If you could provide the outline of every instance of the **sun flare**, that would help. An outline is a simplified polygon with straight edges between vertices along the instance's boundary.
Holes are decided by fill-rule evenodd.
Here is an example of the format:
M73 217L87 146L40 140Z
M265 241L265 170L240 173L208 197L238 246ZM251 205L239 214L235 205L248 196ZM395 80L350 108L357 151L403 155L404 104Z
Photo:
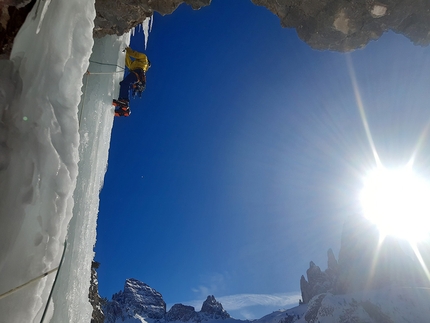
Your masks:
M365 217L377 225L382 235L392 235L415 242L421 240L429 235L430 215L430 185L423 178L419 176L409 167L394 169L379 168L373 171L366 177L360 198Z

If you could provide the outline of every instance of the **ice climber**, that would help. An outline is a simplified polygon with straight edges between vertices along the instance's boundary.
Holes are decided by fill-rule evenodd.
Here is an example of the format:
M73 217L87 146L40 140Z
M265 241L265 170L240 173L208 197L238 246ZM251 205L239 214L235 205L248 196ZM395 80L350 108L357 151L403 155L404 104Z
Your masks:
M129 97L130 87L132 90L134 95L138 94L140 96L145 89L146 83L146 71L150 68L151 64L146 55L128 47L124 49L126 50L125 64L128 69L129 69L130 73L124 77L124 78L120 83L120 88L118 100L112 100L115 107L115 116L129 116L131 112L129 106Z

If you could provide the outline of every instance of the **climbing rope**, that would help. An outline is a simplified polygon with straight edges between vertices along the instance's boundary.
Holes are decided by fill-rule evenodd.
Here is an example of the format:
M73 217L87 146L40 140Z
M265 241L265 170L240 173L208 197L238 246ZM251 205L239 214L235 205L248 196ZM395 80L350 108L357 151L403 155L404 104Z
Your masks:
M51 270L40 275L23 284L12 289L0 295L0 299L2 299L20 290L34 282L38 280L47 276L57 270L58 270L58 267L51 269Z
M122 70L111 72L91 72L87 70L88 71L84 74L85 80L85 84L83 94L79 111L78 122L78 123L80 127L82 117L84 104L85 100L85 97L88 85L88 76L91 75L112 75L118 73L123 73L125 70L125 68L120 66L116 64L104 63L88 60L92 63L101 65L112 66L118 67L122 69Z
M54 289L57 281L58 280L58 276L63 262L67 245L67 241L65 241L62 256L58 267L57 268L56 276L55 276L53 284L51 288L43 314L40 322L43 323L45 316L47 312L52 295Z
M33 283L43 278L56 271L57 271L57 275L63 261L67 244L66 241L64 244L64 248L62 256L60 262L59 266L48 271L34 278L27 282L8 291L0 295L0 299L2 299L16 292ZM54 285L52 286L51 293L53 288L55 284L55 280L54 281Z
M110 75L118 73L123 73L124 71L107 72L95 72L97 73L87 71L86 74L87 75L97 75L110 74Z
M88 61L95 64L110 66L115 66L121 68L123 70L125 70L125 68L116 64L106 63L98 62L90 60Z

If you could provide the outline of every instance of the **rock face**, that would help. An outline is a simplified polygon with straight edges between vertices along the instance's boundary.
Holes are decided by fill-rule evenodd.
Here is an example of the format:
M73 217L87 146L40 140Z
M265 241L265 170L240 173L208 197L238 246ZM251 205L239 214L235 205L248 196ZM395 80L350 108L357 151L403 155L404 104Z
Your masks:
M254 4L266 7L272 12L279 17L282 26L296 29L299 37L313 48L321 50L349 51L364 47L369 41L377 39L385 32L389 30L403 34L416 44L427 46L430 42L430 2L419 0L407 0L403 1L393 0L376 1L372 0L360 0L356 1L344 0L306 0L302 1L292 0L251 0ZM142 1L138 4L130 0L119 3L114 0L96 0L96 6L97 16L95 22L95 35L99 37L109 34L122 34L141 22L155 11L161 14L171 14L183 1L196 9L210 4L211 0L190 0L186 1L176 0L153 1L147 0Z
M222 304L216 301L215 297L212 295L207 297L202 306L200 314L206 318L211 319L225 319L230 318L230 316L223 308Z
M24 22L28 14L34 5L37 0L0 0L0 59L8 58L10 53L12 49L13 41L20 28Z
M307 281L303 275L302 275L300 280L300 284L302 296L302 303L308 303L314 296L331 291L334 287L335 282L338 275L338 264L336 260L332 250L330 248L327 253L328 255L328 267L323 273L320 268L321 267L316 266L311 260L310 267L307 271Z
M417 45L427 46L430 42L430 1L420 0L358 0L354 1L348 0L251 0L254 4L267 7L273 13L278 16L283 27L296 29L299 37L313 48L321 50L348 51L364 47L369 41L377 39L386 31L391 30L404 35ZM125 0L121 1L113 0L96 0L96 13L94 33L95 37L102 37L109 34L121 35L138 25L146 18L157 12L163 15L172 13L180 4L185 3L196 9L209 5L212 0ZM2 42L0 50L0 55L8 56L14 38L25 17L35 2L27 0L0 0L1 17L0 22L0 38Z
M184 322L191 321L195 321L197 314L195 311L194 307L180 304L176 304L172 306L172 307L166 314L166 321L179 321Z
M389 30L403 34L417 45L428 45L430 41L430 2L419 0L400 1L396 0L384 0L380 1L370 0L360 0L356 1L344 0L305 0L301 1L293 0L282 1L270 0L251 0L255 4L267 7L272 12L279 17L283 27L295 28L300 38L313 48L323 50L348 51L363 47L371 40L377 39L385 32Z
M98 280L96 268L97 270L99 266L99 263L94 261L92 262L91 271L91 275L89 292L89 296L90 304L92 305L93 309L91 323L103 323L104 321L104 314L101 308L102 306L102 300L98 292Z
M125 33L142 22L148 17L152 16L153 12L157 12L163 15L170 14L181 4L185 3L189 5L194 9L199 9L210 4L211 0L157 0L159 1L143 0L138 2L130 0L126 1L108 0L96 0L96 13L94 33L95 37L102 37L108 34L114 34L121 35Z
M303 303L309 303L311 299L322 293L347 294L380 289L392 286L413 286L430 287L430 283L426 277L425 271L417 258L408 242L388 237L381 240L377 228L362 216L351 216L345 223L343 228L339 256L339 262L337 262L331 249L328 252L328 268L323 272L312 261L307 272L307 281L303 275L300 282ZM430 246L426 245L417 246L423 261L428 268L430 264Z
M124 286L124 290L117 293L112 296L112 300L107 303L104 309L106 320L106 322L115 322L119 317L123 320L127 318L138 316L153 319L159 319L163 318L166 312L166 305L160 293L146 284L134 279L127 279Z
M321 50L349 51L364 47L369 41L377 39L385 32L389 30L403 34L416 44L425 46L430 43L430 2L421 0L385 0L381 1L369 0L352 1L348 0L305 0L301 1L293 0L251 0L254 4L266 7L272 12L279 17L282 26L296 29L299 37L313 48ZM163 14L171 14L183 1L196 9L210 4L211 0L172 0L156 1L144 0L138 3L130 0L119 3L114 0L96 0L96 7L97 12L95 34L98 38L107 34L122 34L141 22L155 11Z
M166 313L166 305L160 293L146 284L135 279L127 279L125 283L124 290L113 295L111 300L104 306L105 322L111 323L120 322L127 320L138 322L146 321L183 322L201 322L211 320L223 320L231 317L223 308L221 303L217 302L214 296L208 296L203 304L201 312L196 312L194 307L180 304L176 304Z
M349 323L353 322L386 323L427 322L430 312L427 303L430 299L430 293L422 293L418 296L416 291L392 288L380 290L376 292L364 292L356 294L338 295L334 295L329 293L321 294L311 300L304 316L304 321L308 323L327 322Z
M312 262L307 272L307 281L303 275L300 281L302 296L302 306L307 306L303 319L308 323L325 322L337 322L341 323L358 322L390 323L407 322L426 322L430 314L428 303L430 299L430 283L421 264L408 242L388 237L381 239L377 228L362 216L354 215L348 218L343 227L338 263L332 251L328 250L328 267L324 272ZM430 245L422 244L416 246L421 256L422 261L428 269L430 264ZM293 316L289 316L289 323L298 321L304 322Z
M384 287L393 285L398 286L417 286L428 287L429 283L424 271L414 252L408 242L386 236L381 242L377 228L367 220L360 216L351 216L344 224L341 241L341 246L339 254L339 274L335 286L335 293L340 294L358 292L371 289L379 289ZM417 245L424 262L428 268L430 264L430 246L426 245Z

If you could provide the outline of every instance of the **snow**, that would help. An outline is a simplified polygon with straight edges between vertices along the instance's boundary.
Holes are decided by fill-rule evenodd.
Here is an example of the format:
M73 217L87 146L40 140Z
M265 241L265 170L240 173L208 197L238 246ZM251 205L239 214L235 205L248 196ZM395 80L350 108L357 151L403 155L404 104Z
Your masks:
M49 308L44 322L90 322L92 309L88 300L91 264L96 236L96 225L100 191L107 165L110 136L114 118L111 100L117 95L119 82L122 77L124 58L122 51L129 42L129 34L122 37L106 37L95 42L92 37L93 21L95 15L94 2L83 0L47 0L36 5L16 38L10 61L0 61L0 213L0 322L41 322L45 308ZM426 289L403 288L369 292L355 295L329 295L323 299L321 311L316 314L321 323L333 321L333 317L345 316L342 304L352 304L356 301L367 306L372 302L372 310L402 321L424 322L428 320L428 304L430 300L430 291ZM308 306L302 305L287 311L274 313L259 320L263 323L276 323L288 313L298 318L297 322L305 322L303 316ZM67 245L65 256L51 300L48 305L48 299L66 239ZM55 272L5 297L1 295L51 270ZM356 316L368 321L368 314L365 307L350 307ZM145 47L152 24L147 20L143 26L146 36Z
M421 288L403 287L389 287L387 288L344 295L334 295L328 294L323 300L317 315L317 320L321 323L329 323L334 321L334 318L343 318L345 322L355 321L364 322L380 321L393 322L428 322L428 303L430 300L430 290Z
M92 37L93 21L95 15L94 2L83 0L57 0L42 2L34 7L16 38L10 60L0 61L0 188L0 295L58 266L63 252L64 241L68 242L65 258L44 322L90 322L92 309L88 301L88 292L99 201L98 197L106 168L113 117L112 98L117 95L119 81L122 77L122 69L96 64L88 65L94 41ZM40 322L47 303L55 276L55 272L24 287L12 294L0 299L0 322ZM95 43L92 61L124 64L123 49L129 41L129 35L122 37L107 37ZM92 73L84 76L88 69Z

